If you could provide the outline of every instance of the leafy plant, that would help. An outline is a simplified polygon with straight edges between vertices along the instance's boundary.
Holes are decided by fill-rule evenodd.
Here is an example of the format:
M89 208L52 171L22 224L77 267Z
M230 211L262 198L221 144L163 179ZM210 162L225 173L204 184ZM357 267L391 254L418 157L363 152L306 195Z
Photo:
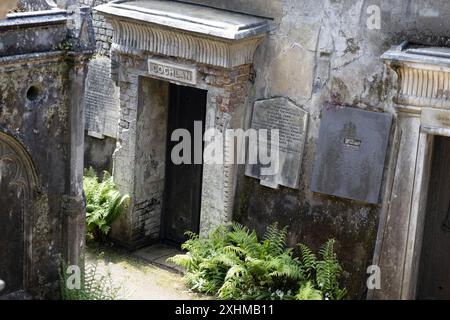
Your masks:
M93 168L89 168L86 172L83 180L84 186L84 190L87 204L86 207L86 220L88 237L95 240L100 240L103 236L108 234L112 224L120 215L124 213L128 206L130 201L129 195L122 195L117 189L114 183L113 178L109 173L105 171L102 181L100 182Z
M318 259L306 245L300 245L301 259L294 256L293 250L286 247L287 228L280 229L276 223L267 228L263 241L259 241L255 231L251 231L247 228L234 222L230 227L220 226L204 239L193 233L188 233L190 239L181 246L188 253L170 258L169 261L186 268L185 280L192 290L209 294L216 294L219 298L231 300L240 299L339 299L345 298L345 289L340 289L338 281L342 272L334 250L334 240L328 241L319 252L322 259Z
M71 281L70 276L67 271L67 263L61 263L60 280L61 298L64 300L118 300L122 298L122 287L114 285L111 274L109 270L105 273L98 272L98 262L96 262L86 266L84 276L81 280L79 288L70 288L67 283Z

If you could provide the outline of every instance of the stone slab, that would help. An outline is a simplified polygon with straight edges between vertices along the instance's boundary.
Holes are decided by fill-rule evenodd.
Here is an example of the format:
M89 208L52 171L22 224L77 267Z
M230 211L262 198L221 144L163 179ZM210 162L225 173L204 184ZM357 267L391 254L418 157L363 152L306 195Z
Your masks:
M118 128L118 124L120 116L119 95L119 90L115 85L109 75L110 71L110 60L104 57L100 57L92 60L89 64L89 69L86 82L86 93L85 91L86 107L85 111L86 117L86 129L91 136L99 138L105 136L116 138Z
M265 129L279 129L279 142L278 146L279 154L279 168L278 173L271 175L266 175L262 174L261 169L268 166L261 166L259 159L257 164L253 164L249 163L246 168L246 175L261 180L261 185L277 189L279 185L298 189L300 173L300 169L307 130L308 118L308 113L301 108L285 98L274 98L255 102L253 112L251 128L256 130ZM265 141L259 140L258 146Z
M183 274L184 270L176 265L167 261L167 259L178 254L182 254L183 252L175 247L164 244L156 244L141 249L134 252L133 255L151 263L170 269L174 270Z
M315 161L311 187L312 191L373 204L378 204L392 119L391 114L372 112L354 108L344 107L325 107L323 111L318 142L317 143Z

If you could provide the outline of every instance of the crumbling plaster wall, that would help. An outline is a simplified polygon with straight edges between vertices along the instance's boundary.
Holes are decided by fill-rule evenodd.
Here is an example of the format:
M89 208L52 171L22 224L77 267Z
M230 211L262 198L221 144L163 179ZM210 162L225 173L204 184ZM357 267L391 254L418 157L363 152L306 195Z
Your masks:
M391 100L395 87L380 58L381 54L393 45L397 45L405 40L434 45L450 45L450 24L449 20L450 6L446 0L425 0L419 1L397 0L339 0L283 0L280 4L280 15L274 15L276 27L257 51L255 58L256 79L249 102L280 96L289 98L311 114L301 173L300 190L283 188L274 190L260 186L259 181L245 176L241 171L236 194L235 219L258 229L261 234L266 225L276 221L289 227L289 243L304 242L316 249L329 238L336 237L339 256L346 271L346 284L353 298L365 298L366 269L371 263L376 237L381 205L372 206L343 199L316 194L309 191L322 108L326 102L336 105L346 105L375 111L395 113ZM374 5L381 9L381 29L369 29L367 23L374 11L368 11L368 7ZM251 104L246 109L248 126L251 117Z

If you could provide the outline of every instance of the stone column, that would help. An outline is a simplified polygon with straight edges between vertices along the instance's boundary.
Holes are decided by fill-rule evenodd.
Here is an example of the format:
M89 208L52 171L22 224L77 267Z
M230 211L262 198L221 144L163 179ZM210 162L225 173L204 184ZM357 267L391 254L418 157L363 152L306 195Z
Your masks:
M83 192L84 151L84 130L85 126L84 97L84 85L87 73L87 57L83 56L72 56L71 68L69 72L69 90L71 93L69 104L69 108L70 112L69 116L70 152L70 175L70 183L65 205L63 237L66 250L66 260L68 264L78 264L79 260L82 256L85 242L85 206Z
M414 299L416 286L425 212L427 183L430 168L432 140L430 136L420 131L421 125L420 113L399 112L396 135L397 141L395 148L396 155L395 167L390 196L385 209L385 216L381 218L380 225L382 243L378 243L376 251L380 253L377 261L373 263L379 266L381 271L381 289L369 293L369 298L380 299Z
M135 198L135 188L136 142L136 128L138 108L138 99L139 77L137 74L123 72L126 68L122 68L124 69L117 77L118 83L120 87L120 119L118 129L118 136L116 149L113 155L113 172L114 180L119 190L123 194L129 194L132 200L127 213L121 216L114 224L111 233L111 238L125 246L131 246L132 242L132 214L134 210ZM115 56L117 54L117 59L122 59L116 52L112 51ZM125 57L123 62L126 66L128 60Z

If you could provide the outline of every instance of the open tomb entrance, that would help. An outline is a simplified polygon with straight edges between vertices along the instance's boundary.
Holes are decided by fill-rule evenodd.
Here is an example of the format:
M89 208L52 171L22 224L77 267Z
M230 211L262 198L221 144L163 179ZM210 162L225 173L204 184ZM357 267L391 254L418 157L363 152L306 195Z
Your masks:
M168 113L167 148L165 176L165 186L163 204L161 238L166 242L180 244L186 240L185 231L191 231L199 234L201 202L203 163L203 138L207 91L190 87L169 84L169 108ZM172 135L180 130L189 133L190 150L186 150L179 152L174 152L174 156L184 156L188 162L178 163L172 156L172 151L176 151L177 144L187 142L172 141ZM201 163L197 162L195 158L199 158Z
M191 132L195 121L203 121L202 132L213 129L222 134L229 129L243 128L245 120L244 108L248 94L248 85L253 73L252 68L254 53L273 26L270 19L204 6L176 1L111 1L95 8L112 24L114 35L111 50L111 76L120 89L120 118L117 138L118 142L114 155L113 173L115 182L122 193L130 194L132 200L127 213L112 227L111 239L131 250L163 241L181 242L185 239L184 232L191 231L206 234L219 225L231 221L238 168L232 164L191 164L175 165L169 158L173 144L170 137L174 129L184 128ZM231 146L224 141L223 153L227 154ZM192 143L192 147L207 148L209 141L202 146Z
M425 215L423 242L420 261L419 278L417 299L450 299L450 137L434 136L434 148L432 158L432 165L427 205Z
M422 46L405 42L387 52L381 57L396 74L398 91L394 99L396 114L396 128L393 138L388 182L386 188L373 263L378 266L381 273L380 288L369 290L368 299L450 299L450 212L450 49Z

